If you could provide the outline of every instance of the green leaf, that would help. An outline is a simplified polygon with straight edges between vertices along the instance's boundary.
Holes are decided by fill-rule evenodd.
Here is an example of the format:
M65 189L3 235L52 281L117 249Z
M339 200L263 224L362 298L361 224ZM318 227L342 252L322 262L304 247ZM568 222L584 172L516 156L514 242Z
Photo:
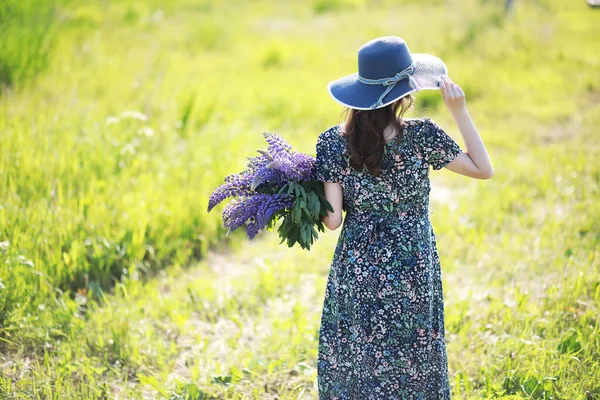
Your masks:
M334 211L330 203L324 198L321 202L321 205L327 210L331 212L333 212Z
M530 377L522 386L523 391L528 395L533 395L536 390L540 385L540 382L534 377Z
M315 225L311 225L311 231L313 236L315 240L318 239L318 234L314 226Z
M213 376L212 379L212 383L224 385L229 385L232 381L232 376L230 375L225 375L223 376Z
M277 194L280 195L289 190L289 184L285 184L287 185L282 186L279 190ZM289 192L288 193L289 195Z
M304 199L306 199L307 195L305 189L302 185L298 185L300 193L300 196Z
M307 208L302 208L302 210L310 222L311 220L312 222L312 216L308 210Z
M561 342L558 346L558 351L562 354L578 352L583 347L577 337L577 332L573 329L571 329L568 334L564 336Z
M302 213L302 209L300 208L298 208L294 210L293 214L293 218L294 222L299 223Z
M570 248L565 251L565 256L567 257L571 257L573 254L573 250Z
M187 399L192 400L202 400L208 398L207 395L194 384L189 384L183 387L183 389L184 393L187 394Z
M138 374L137 377L139 381L142 385L146 384L151 386L158 391L161 395L165 396L167 395L165 390L163 389L154 376L149 376Z
M306 244L308 241L308 239L306 233L305 227L306 226L302 225L300 231L300 235L302 243Z
M316 224L317 226L318 231L323 232L324 232L324 225L322 221L320 220L318 220Z
M308 199L308 206L309 210L315 219L319 216L320 210L320 203L317 194L313 191L312 190L309 194Z

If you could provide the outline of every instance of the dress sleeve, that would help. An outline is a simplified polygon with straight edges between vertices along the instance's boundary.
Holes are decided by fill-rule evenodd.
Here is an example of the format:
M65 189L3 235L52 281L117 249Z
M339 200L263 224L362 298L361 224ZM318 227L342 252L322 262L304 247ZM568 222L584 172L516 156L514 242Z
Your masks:
M422 156L427 163L433 167L433 169L438 170L444 167L458 156L462 151L459 145L438 125L432 119L424 119L422 124L418 129L415 136L416 143L420 150Z
M327 182L340 182L341 178L342 148L338 135L337 130L333 129L324 132L319 135L316 145L316 175L318 181Z

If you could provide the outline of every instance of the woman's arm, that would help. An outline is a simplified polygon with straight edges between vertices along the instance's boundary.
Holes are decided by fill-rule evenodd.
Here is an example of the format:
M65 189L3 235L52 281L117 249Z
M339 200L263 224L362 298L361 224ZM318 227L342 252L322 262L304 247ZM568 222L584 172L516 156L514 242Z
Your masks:
M332 212L328 211L328 215L322 218L322 220L326 227L331 230L335 230L341 225L342 221L342 214L343 192L341 184L337 182L324 182L325 196L328 201L332 207L334 211Z
M458 155L455 159L446 165L446 168L456 173L479 179L488 179L492 177L494 172L486 147L477 130L467 110L466 105L465 95L462 89L451 81L449 77L444 77L440 83L440 88L445 105L451 113L457 125L465 143L467 151Z

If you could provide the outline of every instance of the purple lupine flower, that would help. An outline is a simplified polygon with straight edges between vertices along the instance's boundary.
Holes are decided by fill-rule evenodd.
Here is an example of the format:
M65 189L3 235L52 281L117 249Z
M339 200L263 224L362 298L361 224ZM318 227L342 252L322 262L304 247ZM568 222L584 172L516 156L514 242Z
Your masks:
M277 135L266 132L263 134L269 146L269 151L276 152L274 153L281 152L291 152L292 146L288 143L281 137Z
M232 232L243 225L253 217L256 215L258 202L254 195L240 200L235 200L225 207L222 215L223 219L223 225L228 229L228 233Z
M249 195L251 193L252 177L247 175L234 174L226 177L225 179L225 183L218 187L211 195L209 199L208 210L209 212L218 204L227 198L232 197Z
M246 169L240 173L227 176L224 183L211 194L208 206L208 211L212 210L217 204L230 197L234 198L224 209L222 215L224 225L230 233L245 224L251 240L260 230L265 229L272 217L280 212L284 212L292 207L295 197L286 194L278 195L279 190L288 183L293 181L298 182L316 179L315 157L293 151L291 146L283 138L266 132L264 136L268 144L267 150L258 150L259 156L249 157Z
M290 145L280 137L266 132L264 135L269 145L266 151L259 150L260 155L249 158L247 169L241 173L227 176L224 184L217 188L209 198L208 211L227 198L246 196L257 190L263 192L265 188L271 188L277 191L290 181L300 181L314 179L314 158L306 154L293 152Z
M314 169L315 161L311 156L301 153L293 153L289 154L275 154L273 162L269 165L273 168L279 171L287 180L300 181L314 179L315 167Z
M258 211L257 216L257 223L259 229L264 229L267 225L272 216L279 211L283 210L288 209L292 206L293 202L292 196L286 195L279 195L275 194L270 196L266 198L262 206Z
M250 157L248 158L247 171L252 171L257 169L267 164L272 160L272 156L266 151L260 150L257 151L261 154L258 156Z
M226 206L222 213L223 225L228 228L229 232L231 232L244 224L248 218L250 218L252 210L246 209L244 200L234 199Z
M228 228L230 233L246 223L249 237L252 239L260 229L264 229L271 217L277 212L285 209L291 207L293 200L291 196L274 194L255 194L239 200L235 200L228 204L223 212L223 220L224 226Z
M269 167L270 163L263 166L254 170L252 174L252 178L251 189L254 190L267 186L278 189L284 186L289 180L279 171L275 169Z
M255 217L251 217L247 223L247 232L249 239L253 239L258 233L259 231L259 227L258 225Z

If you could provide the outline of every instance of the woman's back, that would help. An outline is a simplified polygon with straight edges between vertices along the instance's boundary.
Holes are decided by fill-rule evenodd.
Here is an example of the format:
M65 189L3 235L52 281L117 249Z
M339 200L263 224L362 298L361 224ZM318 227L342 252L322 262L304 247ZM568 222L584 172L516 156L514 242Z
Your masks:
M353 169L350 165L346 149L346 139L343 134L341 125L336 125L321 134L317 142L318 178L326 182L338 182L342 185L345 210L349 212L354 210L371 211L377 213L407 212L414 208L427 207L430 188L429 177L429 166L439 170L455 158L462 150L436 123L429 119L406 119L404 123L402 134L396 136L384 145L384 152L381 162L381 172L379 176L373 176L365 169L359 172Z

